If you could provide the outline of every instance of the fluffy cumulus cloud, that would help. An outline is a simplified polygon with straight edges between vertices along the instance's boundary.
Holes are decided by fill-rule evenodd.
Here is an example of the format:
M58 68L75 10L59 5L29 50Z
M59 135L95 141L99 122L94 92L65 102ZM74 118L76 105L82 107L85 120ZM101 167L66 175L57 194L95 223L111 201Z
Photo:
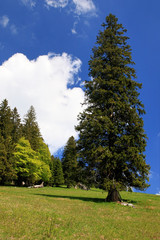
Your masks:
M8 16L4 15L5 16L0 17L0 25L5 28L5 26L6 28L9 22L9 20Z
M49 144L52 153L53 153L63 146L71 135L77 138L77 133L75 132L74 127L77 123L77 116L80 111L82 111L81 104L84 99L84 93L81 88L76 87L68 88L68 85L74 84L74 79L78 78L78 73L81 66L81 62L78 58L73 59L70 55L64 53L61 55L50 54L41 56L34 60L29 60L24 54L17 53L3 63L0 67L0 82L1 86L0 95L1 101L5 98L7 98L12 109L16 106L22 118L23 118L31 105L34 105L37 115L37 120L46 143Z

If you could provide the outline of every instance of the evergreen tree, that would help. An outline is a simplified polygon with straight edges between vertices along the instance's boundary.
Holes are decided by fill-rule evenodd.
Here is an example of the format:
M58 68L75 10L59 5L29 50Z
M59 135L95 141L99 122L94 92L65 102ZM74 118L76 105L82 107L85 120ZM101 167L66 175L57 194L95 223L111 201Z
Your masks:
M49 185L52 186L54 185L54 157L52 154L51 159L51 161L49 165L50 166L51 176L50 180L49 181Z
M24 119L23 132L24 137L28 140L29 140L30 143L33 150L37 151L39 147L39 139L40 141L41 135L40 130L38 124L36 120L36 115L35 110L33 106L31 106L26 115Z
M7 151L6 153L4 142L3 144L2 139L1 137L0 146L0 184L3 185L4 185L5 181L6 183L8 172L8 168L10 169L9 165L8 167L7 155Z
M0 127L1 135L5 141L9 136L10 138L13 129L12 116L12 112L10 107L9 107L7 99L5 99L5 101L4 99L0 105Z
M15 177L14 166L13 156L14 146L12 138L13 125L12 118L12 112L8 104L7 98L1 102L3 103L0 104L0 134L1 150L4 154L5 153L3 158L1 158L1 166L3 169L1 184L3 184L6 182L12 181L14 178ZM4 164L3 168L2 166L2 164Z
M76 142L73 136L71 136L68 140L66 145L64 149L62 161L63 170L65 183L69 189L73 184L74 186L76 182L77 172L77 155Z
M143 121L142 117L145 112L144 107L139 98L139 90L142 85L135 81L136 76L131 55L131 49L127 42L129 38L125 36L126 30L122 25L118 23L118 19L113 15L106 16L106 22L102 24L103 29L97 37L96 45L93 49L93 53L89 62L89 75L93 78L85 84L85 102L86 108L79 116L79 123L76 128L79 132L79 138L78 145L79 153L88 171L88 176L96 181L101 188L109 190L108 194L107 201L116 201L121 200L118 189L122 186L132 187L143 190L149 186L146 182L148 178L150 166L146 164L144 154L146 143L146 136L143 127Z
M16 107L15 107L12 112L12 117L11 117L13 128L12 126L12 131L11 133L12 137L12 141L15 143L19 142L18 141L22 136L22 127L20 115L19 115Z
M51 155L52 163L52 168L51 166L52 170L51 168L52 174L52 185L55 185L57 187L63 184L64 184L64 178L63 173L62 164L59 158L52 156Z

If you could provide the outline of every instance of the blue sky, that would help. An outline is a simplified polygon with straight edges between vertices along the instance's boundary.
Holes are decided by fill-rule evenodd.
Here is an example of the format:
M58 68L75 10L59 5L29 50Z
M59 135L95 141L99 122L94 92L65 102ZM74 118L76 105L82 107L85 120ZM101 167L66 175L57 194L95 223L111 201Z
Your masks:
M11 107L17 107L22 118L32 104L35 107L39 124L46 143L48 143L53 154L63 146L71 135L77 137L74 128L77 122L77 115L82 109L80 104L84 100L83 81L89 79L88 74L88 61L98 33L105 18L110 13L115 14L123 25L128 30L126 35L130 37L129 43L132 49L132 55L137 75L137 81L143 84L142 90L140 92L140 97L145 106L146 114L144 117L144 127L148 137L146 152L146 160L151 166L150 185L152 186L145 192L150 193L160 193L160 97L159 93L160 87L159 73L160 65L160 26L160 13L159 15L160 4L159 0L150 1L142 0L35 0L0 0L0 101L7 98Z

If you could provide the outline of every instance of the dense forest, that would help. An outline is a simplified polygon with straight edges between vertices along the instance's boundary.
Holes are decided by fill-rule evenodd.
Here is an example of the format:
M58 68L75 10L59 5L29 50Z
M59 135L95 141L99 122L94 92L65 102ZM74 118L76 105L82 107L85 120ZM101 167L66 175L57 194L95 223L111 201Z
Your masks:
M3 185L11 184L20 186L23 185L28 186L37 183L43 182L47 185L54 186L58 186L64 183L64 178L63 173L62 164L59 158L52 156L49 150L48 146L44 141L39 128L38 123L36 119L36 114L35 110L32 105L22 121L16 107L12 110L9 105L7 99L4 99L0 105L0 184ZM71 137L75 149L76 144L74 139L75 138ZM65 169L64 162L67 161L63 156L63 165ZM67 158L69 150L65 151L66 158ZM65 171L65 176L67 176L67 171ZM66 177L66 181L68 181L68 177ZM73 183L75 181L69 180ZM69 170L71 171L71 166ZM70 179L73 177L71 175Z

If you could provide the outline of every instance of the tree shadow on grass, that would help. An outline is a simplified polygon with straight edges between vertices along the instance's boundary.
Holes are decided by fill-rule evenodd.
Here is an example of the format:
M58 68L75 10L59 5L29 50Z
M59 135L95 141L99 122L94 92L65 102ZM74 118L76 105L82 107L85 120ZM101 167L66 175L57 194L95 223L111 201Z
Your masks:
M90 198L86 197L72 196L60 195L48 194L36 193L33 195L37 195L45 197L56 198L68 199L75 200L79 200L88 202L101 203L108 203L110 202L105 202L105 198ZM123 203L124 202L135 204L139 202L134 200L128 199L122 199Z
M104 203L105 201L105 197L104 199L98 198L90 198L86 197L72 196L57 195L45 194L37 193L33 195L37 195L45 197L58 198L76 200L80 200L90 202L100 203Z
M75 200L79 200L88 202L101 203L110 203L105 201L105 200L107 196L107 192L106 195L105 194L104 198L93 198L89 197L73 196L61 195L51 194L35 193L33 194L36 195L37 195L45 197L55 198L68 199ZM129 198L126 199L122 197L122 202L132 203L133 204L137 204L139 201L129 199ZM100 191L95 189L93 190L93 189L91 191ZM61 187L66 189L68 188L65 187ZM104 193L103 191L102 193Z

